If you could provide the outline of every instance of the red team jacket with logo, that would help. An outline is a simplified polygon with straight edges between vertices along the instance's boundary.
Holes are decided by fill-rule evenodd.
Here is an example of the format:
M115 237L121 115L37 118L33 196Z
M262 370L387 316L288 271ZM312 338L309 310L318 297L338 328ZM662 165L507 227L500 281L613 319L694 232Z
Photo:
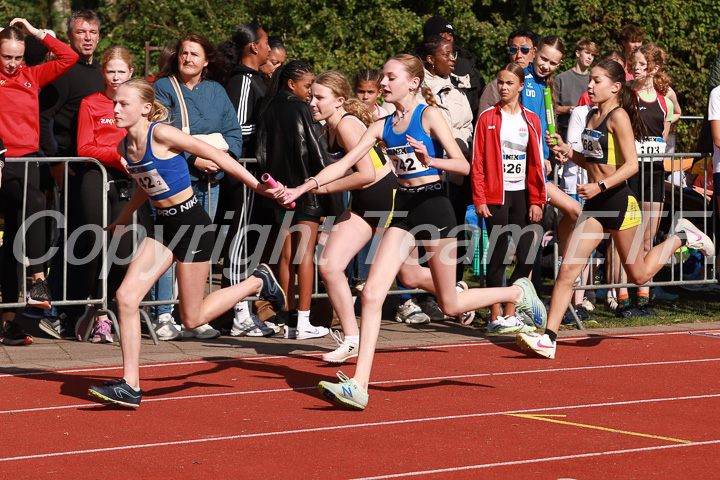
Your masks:
M82 100L78 116L78 136L77 140L79 156L95 158L108 167L116 168L122 172L126 171L121 162L121 157L117 152L118 143L126 136L126 130L116 127L113 110L113 101L106 96L104 92L98 92Z
M38 94L40 89L60 77L72 68L78 59L78 54L67 45L46 33L42 42L50 51L56 55L57 60L33 67L22 66L10 77L0 70L0 136L3 140L7 149L6 157L18 157L37 152L39 148L39 109Z
M474 140L472 168L471 174L473 199L474 205L488 204L493 205L504 205L504 189L502 152L500 140L500 131L502 123L502 116L499 103L494 106L482 112L477 122ZM531 205L542 205L546 203L546 192L542 161L543 151L540 143L542 139L539 134L541 130L539 117L531 111L520 105L521 113L528 126L529 138L526 155L527 188Z

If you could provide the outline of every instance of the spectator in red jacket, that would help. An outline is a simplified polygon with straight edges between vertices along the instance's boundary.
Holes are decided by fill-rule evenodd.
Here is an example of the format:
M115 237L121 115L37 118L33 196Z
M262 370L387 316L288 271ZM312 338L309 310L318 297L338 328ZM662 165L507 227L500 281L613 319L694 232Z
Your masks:
M525 76L524 70L518 64L510 63L501 69L497 76L497 87L500 99L494 108L485 110L478 120L474 142L472 174L472 185L474 204L479 217L483 217L489 230L491 250L487 274L487 287L502 287L508 247L508 233L512 234L516 249L517 265L508 283L529 275L533 267L533 261L527 261L530 252L537 252L537 245L533 246L534 235L523 230L532 223L539 223L543 216L542 206L547 202L542 162L541 127L539 116L519 104L520 93L524 86ZM507 333L535 330L534 326L526 324L515 316L515 306L508 301L503 312L502 304L496 303L491 306L491 318L487 328L489 333Z
M36 157L39 149L39 116L38 95L41 88L58 78L70 69L78 57L74 51L44 31L33 27L25 18L14 18L11 23L12 27L0 31L0 136L5 144L7 157ZM37 162L28 162L26 178L25 163L10 163L3 169L0 203L5 216L4 255L2 274L2 295L5 303L17 300L19 291L18 271L20 258L15 257L12 250L15 238L24 219L45 209L45 198L39 187L39 168ZM43 270L43 263L45 232L44 221L35 221L27 225L25 253L30 260L28 270L35 282L27 293L27 304L49 308L50 300ZM23 345L32 343L32 337L24 333L14 321L16 313L14 309L2 311L2 320L0 326L0 343L7 345ZM25 47L23 34L35 36L56 56L56 60L33 67L26 67L23 63ZM23 209L23 197L27 191L26 204Z

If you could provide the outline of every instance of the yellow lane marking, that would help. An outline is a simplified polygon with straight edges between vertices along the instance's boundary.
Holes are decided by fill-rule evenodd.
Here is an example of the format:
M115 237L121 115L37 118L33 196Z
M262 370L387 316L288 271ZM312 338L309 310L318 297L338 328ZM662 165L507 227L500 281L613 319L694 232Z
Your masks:
M555 423L579 427L599 430L630 435L657 439L688 444L693 443L692 441L660 436L620 430L597 426L564 421L547 417L566 417L566 415L552 415L530 414L507 414L505 415Z

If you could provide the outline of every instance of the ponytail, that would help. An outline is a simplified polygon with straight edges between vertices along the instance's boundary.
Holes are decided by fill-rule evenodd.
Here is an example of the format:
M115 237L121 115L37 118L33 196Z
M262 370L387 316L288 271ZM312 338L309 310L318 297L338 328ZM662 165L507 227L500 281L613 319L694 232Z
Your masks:
M430 106L437 107L437 102L434 95L429 87L423 82L421 86L421 93L426 103Z
M634 89L627 84L625 80L625 70L616 60L606 59L601 61L594 67L605 70L609 79L614 83L618 83L622 86L617 94L617 102L627 113L630 119L634 136L636 140L641 140L647 137L647 132L645 123L640 114L638 99L637 94Z
M166 107L157 100L155 99L152 103L152 108L148 116L148 120L151 122L162 122L168 118L168 111Z
M313 74L312 67L305 62L298 60L293 60L286 64L282 65L275 70L272 76L265 95L261 104L258 115L258 119L262 117L266 110L282 88L287 86L289 79L296 81L303 77L307 73Z

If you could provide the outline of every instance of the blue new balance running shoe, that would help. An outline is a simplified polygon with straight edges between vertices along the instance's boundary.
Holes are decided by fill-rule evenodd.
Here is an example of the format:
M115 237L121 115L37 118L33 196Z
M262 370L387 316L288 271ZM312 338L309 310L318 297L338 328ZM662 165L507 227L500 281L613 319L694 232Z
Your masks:
M323 381L319 382L318 388L321 393L328 399L342 404L358 410L364 410L367 405L369 398L368 393L361 388L354 379L351 379L341 372L337 372L337 376L342 381L339 383L335 383Z
M133 388L123 379L115 379L104 383L103 386L90 386L88 392L89 394L110 402L129 407L139 408L143 393L142 390L137 390Z
M264 300L269 301L276 312L284 311L286 307L286 297L285 293L275 278L269 266L265 264L260 264L251 275L258 277L263 281L263 285L259 293L259 297Z
M524 297L516 304L516 308L520 309L524 313L532 319L537 329L544 330L547 324L547 312L543 303L537 294L531 281L527 278L519 278L513 285L521 288Z

